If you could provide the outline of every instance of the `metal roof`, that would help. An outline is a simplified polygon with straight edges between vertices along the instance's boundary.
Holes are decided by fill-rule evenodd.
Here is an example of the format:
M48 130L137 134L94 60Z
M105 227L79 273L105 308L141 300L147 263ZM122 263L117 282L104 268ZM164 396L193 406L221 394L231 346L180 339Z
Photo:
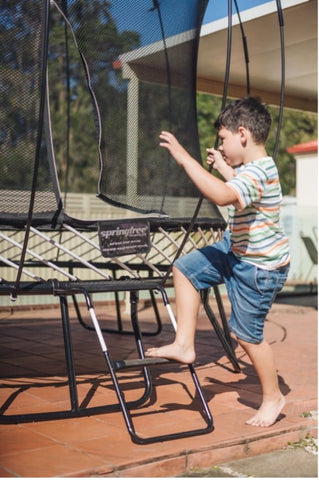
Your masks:
M317 112L317 0L287 0L282 2L284 23L285 57L285 106L302 110ZM276 2L270 2L241 12L240 15L248 47L251 94L258 95L267 103L277 105L280 100L281 70L281 57L280 34ZM223 94L227 42L227 17L204 25L203 24L199 48L197 83L198 90L216 94ZM242 38L238 17L235 13L233 19L231 61L229 90L229 96L239 97L246 95L246 72Z
M282 0L283 16L283 23L285 78L285 97L284 106L300 110L317 112L317 0ZM279 105L280 101L282 55L277 6L277 2L272 1L244 10L245 0L239 2L240 16L248 48L251 95L259 95L264 102L273 105ZM224 17L202 25L200 38L197 71L197 90L218 95L223 94L226 63L228 19ZM161 54L163 47L163 41L157 41L121 55L118 66L130 65L138 78L153 82L166 81L165 63ZM236 12L233 17L230 76L229 81L228 96L236 98L246 96L246 66L240 25ZM166 46L169 50L172 71L177 79L183 64L181 45L189 40L190 31L166 38ZM179 81L183 83L182 75Z

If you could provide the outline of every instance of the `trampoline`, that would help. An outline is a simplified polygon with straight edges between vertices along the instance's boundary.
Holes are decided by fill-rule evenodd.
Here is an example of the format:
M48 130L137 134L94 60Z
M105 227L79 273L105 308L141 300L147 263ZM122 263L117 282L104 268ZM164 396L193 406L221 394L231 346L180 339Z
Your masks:
M221 239L226 223L218 208L202 198L193 184L163 149L158 148L158 133L164 129L174 131L187 150L201 162L196 113L196 65L200 28L208 0L105 1L81 2L77 0L27 1L15 0L1 7L0 29L1 33L2 137L3 141L0 182L0 267L11 272L7 279L1 275L0 296L10 296L13 302L21 295L53 295L60 301L71 408L63 411L0 416L0 423L24 422L97 414L118 409L122 411L126 426L134 442L142 444L207 433L213 430L213 419L205 399L193 365L189 366L204 423L196 430L157 435L140 435L135 430L130 411L146 402L152 394L151 367L157 363L171 365L167 359L145 359L142 333L139 328L137 302L140 291L149 291L153 304L155 323L154 335L161 332L161 320L157 311L154 292L160 292L174 329L176 324L166 291L172 285L171 270L173 262L179 255ZM78 399L68 307L70 297L74 302L79 320L84 327L95 330L119 403L100 407L80 408ZM80 219L68 214L68 196L77 178L77 190L96 194L100 201L127 211L128 215L102 219ZM219 289L214 287L221 323L209 307L209 291L202 292L203 303L209 319L235 371L241 371L233 349ZM96 293L111 293L115 295L118 322L114 330L102 330L95 314L92 295ZM138 358L115 360L109 356L106 337L113 332L134 335ZM126 402L117 373L126 368L140 368L144 379L144 392L136 402ZM118 292L128 292L132 330L122 329ZM83 319L77 301L79 295L85 299L92 324L88 325ZM224 101L226 100L229 60L227 58ZM80 153L85 149L89 158Z

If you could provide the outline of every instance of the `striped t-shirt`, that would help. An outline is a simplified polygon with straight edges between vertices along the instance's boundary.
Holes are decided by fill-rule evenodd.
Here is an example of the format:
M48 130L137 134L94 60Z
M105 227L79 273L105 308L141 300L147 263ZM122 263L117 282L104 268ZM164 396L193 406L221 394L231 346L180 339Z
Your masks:
M282 200L282 196L278 173L274 160L270 157L264 157L235 169L236 175L226 184L236 191L238 202L236 206L230 205L228 209L232 250L235 255L242 260L256 265L261 268L271 270L287 264L290 260L288 240L280 225L280 204Z

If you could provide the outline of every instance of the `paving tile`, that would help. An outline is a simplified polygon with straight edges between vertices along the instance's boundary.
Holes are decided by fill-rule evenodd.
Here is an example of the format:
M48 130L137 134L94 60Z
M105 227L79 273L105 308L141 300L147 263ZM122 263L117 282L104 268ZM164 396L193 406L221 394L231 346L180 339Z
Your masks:
M2 408L4 415L14 415L18 413L29 413L42 412L47 410L52 411L55 407L56 404L52 403L47 397L42 399L31 393L30 392L29 386L23 387L11 388L4 388L1 393L2 393L1 397L3 398Z
M316 420L303 415L317 408L317 312L312 308L275 304L270 312L265 331L266 337L273 347L277 362L281 388L287 400L281 420L267 429L257 428L245 424L253 409L258 407L262 396L258 380L249 360L240 347L236 345L236 354L242 368L241 373L235 373L206 317L200 316L196 341L198 353L195 369L214 419L214 431L208 434L143 445L133 443L125 425L122 413L117 411L86 417L7 425L0 425L0 476L100 476L145 477L158 476L169 477L182 474L187 468L205 468L217 463L270 451L311 432L317 435ZM69 401L59 308L31 310L11 314L0 312L0 363L0 402L5 414L69 409ZM138 433L145 436L198 427L203 420L198 411L198 401L194 396L195 389L187 367L177 364L152 368L152 378L155 388L150 399L138 408L131 409L131 415ZM117 403L116 395L94 332L90 332L81 327L75 317L74 310L70 307L70 316L79 403L82 408ZM105 333L111 354L119 358L132 358L136 356L133 336ZM126 400L135 400L144 393L141 372L128 370L118 373ZM160 307L163 320L163 332L156 337L144 337L145 344L159 345L171 340L173 333L164 308ZM154 329L152 308L141 308L139 314L144 329ZM96 307L104 325L114 324L114 308ZM227 300L224 307L229 311Z
M15 477L15 474L13 472L9 472L8 470L3 468L3 467L0 466L0 478L4 478Z
M119 472L122 477L138 478L163 477L171 477L177 475L186 470L186 462L185 458L182 454L181 456L172 458L165 459L159 462L151 462L147 464L142 464L138 466L132 467L125 469L125 471Z
M0 430L0 457L10 454L22 452L35 449L54 445L54 441L47 437L42 435L42 436L29 430L23 426L19 425L8 425L6 426L2 426Z
M62 420L56 420L30 423L25 425L25 429L33 433L37 433L60 443L69 444L73 442L73 440L80 441L89 438L93 439L105 436L106 425L96 420L94 416L90 417L78 418L73 418Z
M147 463L150 459L158 457L160 451L158 444L138 445L131 442L128 432L120 428L114 429L110 432L105 428L106 437L101 437L97 440L93 439L88 439L80 441L75 441L73 444L77 450L82 451L101 458L105 461L114 465L121 469L139 465L142 463ZM129 447L123 448L129 442Z
M100 459L61 445L54 445L54 446L25 451L7 455L1 457L2 468L14 473L15 476L30 477L47 477L60 476L67 473L68 476L81 476L81 472L86 472L90 470L93 472L97 468L101 469L106 466ZM109 471L114 470L110 464Z

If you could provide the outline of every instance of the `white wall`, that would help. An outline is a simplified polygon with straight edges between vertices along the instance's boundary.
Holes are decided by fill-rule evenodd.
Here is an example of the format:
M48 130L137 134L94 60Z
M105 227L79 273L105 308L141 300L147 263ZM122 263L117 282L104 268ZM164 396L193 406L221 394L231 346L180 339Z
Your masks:
M306 236L310 237L318 249L317 229L318 223L318 158L317 151L313 152L295 153L296 167L296 197L284 200L282 211L282 222L290 241L290 245L292 258L291 267L289 278L298 282L306 282L317 283L317 266L314 264L304 243L300 236Z
M295 154L296 166L296 197L298 206L310 206L317 207L318 193L318 161L317 152L313 153Z
M291 254L291 265L288 279L293 283L317 283L317 267L313 263L306 248L304 243L301 238L301 234L312 238L316 245L317 241L316 235L317 231L317 206L298 205L296 197L285 197L283 201L281 212L281 223L289 239L290 250Z

